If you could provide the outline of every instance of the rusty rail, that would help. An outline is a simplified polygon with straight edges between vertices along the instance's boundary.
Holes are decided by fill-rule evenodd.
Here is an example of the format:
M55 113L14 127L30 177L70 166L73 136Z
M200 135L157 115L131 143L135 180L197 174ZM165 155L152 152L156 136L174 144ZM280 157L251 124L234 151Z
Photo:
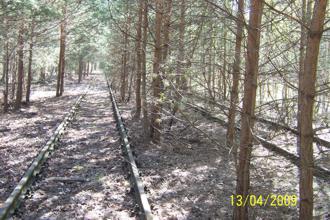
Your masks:
M12 213L16 210L24 196L27 190L31 185L34 181L36 176L40 171L43 164L49 157L51 153L55 148L56 143L57 143L64 132L66 128L71 122L74 118L76 114L80 104L86 93L79 97L69 112L50 138L48 141L35 158L17 185L9 196L6 200L3 205L0 209L0 220L4 220L9 218Z
M108 80L107 79L108 90L109 88L110 97L114 114L115 119L117 124L117 128L121 138L124 152L127 158L127 164L129 168L133 184L140 209L140 216L142 219L149 220L153 220L154 218L152 214L150 206L145 192L143 183L140 177L138 169L131 148L128 138L127 132L121 116L114 96L110 85Z

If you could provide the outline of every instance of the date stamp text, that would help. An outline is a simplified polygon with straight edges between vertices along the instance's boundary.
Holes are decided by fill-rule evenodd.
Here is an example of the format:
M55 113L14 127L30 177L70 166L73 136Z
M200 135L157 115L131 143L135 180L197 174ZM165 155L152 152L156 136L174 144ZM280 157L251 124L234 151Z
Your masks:
M283 195L272 194L266 195L256 195L250 194L246 196L238 195L231 195L230 197L230 201L232 206L242 207L248 206L253 207L258 206L263 207L267 206L276 207L292 207L297 206L298 202L298 196L296 195L291 195L287 194Z

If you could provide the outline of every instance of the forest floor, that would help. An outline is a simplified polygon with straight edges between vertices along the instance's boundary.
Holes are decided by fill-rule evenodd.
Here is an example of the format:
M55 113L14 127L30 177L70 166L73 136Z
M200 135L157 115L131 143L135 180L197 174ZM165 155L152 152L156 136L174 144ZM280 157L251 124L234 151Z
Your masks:
M126 121L130 137L136 152L139 169L142 173L143 180L147 187L154 214L162 219L231 219L233 208L230 196L235 194L236 176L232 155L225 146L225 140L226 130L219 124L206 119L199 114L189 110L184 114L189 116L192 124L183 121L177 122L170 132L164 132L162 143L158 145L152 144L146 144L143 138L143 130L140 123L134 120L133 103L129 106L123 104L120 108L123 117ZM267 150L258 144L254 146L251 173L251 194L267 196L272 194L279 195L298 195L298 168L285 159ZM330 183L314 177L315 199L314 207L316 219L330 219ZM249 214L252 219L298 219L298 206L288 207L272 207L268 205L264 207L255 206L250 208ZM163 124L168 127L168 118ZM178 118L184 118L181 114Z
M19 111L12 110L6 114L0 114L0 174L0 206L11 192L29 166L33 159L50 137L69 111L72 105L87 87L85 83L78 85L72 80L66 80L65 84L66 88L63 97L55 97L56 86L55 83L49 84L32 84L31 105L24 105Z
M130 192L130 185L126 178L124 158L121 154L120 140L116 130L115 123L112 113L111 104L105 81L97 77L81 104L76 118L66 131L59 143L57 148L50 158L43 167L36 183L32 186L31 191L20 207L13 219L135 219L136 209L134 201ZM46 99L40 102L34 101L28 109L21 111L36 112L31 118L23 116L19 117L19 112L12 113L11 118L7 119L5 123L11 130L2 137L6 144L1 147L2 154L1 162L6 169L1 169L1 177L4 177L1 186L1 201L3 202L26 169L42 146L64 116L78 96L84 92L86 85L82 84L74 88L77 84L67 87L66 96L60 98ZM43 133L39 130L41 126ZM30 139L26 139L27 134ZM75 93L76 88L79 92Z
M15 186L41 148L52 134L78 97L91 85L73 124L69 126L60 143L58 148L47 162L32 190L13 219L136 219L136 208L124 170L124 160L121 155L119 137L117 135L107 88L103 79L98 76L87 79L88 83L77 84L72 80L66 80L66 90L63 97L54 98L55 84L47 85L33 84L32 103L18 111L12 111L6 115L0 115L0 207ZM137 157L137 164L147 191L153 213L160 219L231 219L233 208L230 197L235 193L236 177L235 167L229 149L225 147L225 138L226 130L216 122L210 121L194 111L188 109L185 115L189 115L189 120L176 121L171 131L167 131L169 118L164 119L165 131L161 145L146 143L143 138L143 130L140 122L133 119L135 105L118 103ZM251 173L252 194L266 196L270 194L285 195L298 195L298 169L288 161L270 152L259 145L254 146ZM298 207L273 207L269 206L261 207L251 207L249 213L252 219L297 219ZM330 218L330 183L314 177L315 197L315 215L323 219ZM291 146L291 150L295 148L294 139L287 135L281 142ZM320 163L327 169L329 160L323 159ZM179 119L186 116L178 115Z

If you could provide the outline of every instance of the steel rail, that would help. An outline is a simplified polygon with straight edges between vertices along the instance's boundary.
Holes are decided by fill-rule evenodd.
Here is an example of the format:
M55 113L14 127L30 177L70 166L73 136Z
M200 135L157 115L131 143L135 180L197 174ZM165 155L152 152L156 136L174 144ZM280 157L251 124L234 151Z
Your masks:
M43 164L50 156L51 152L55 149L55 146L64 132L67 126L71 123L75 116L82 100L85 97L86 93L79 97L69 112L42 149L35 158L17 185L6 200L3 205L0 209L0 220L4 220L9 218L14 212L18 207L26 192L31 185L34 181L36 176L40 171Z
M131 177L136 194L141 212L140 213L140 217L143 219L147 220L151 220L155 219L151 211L150 205L148 201L147 196L144 189L144 185L140 177L139 173L133 154L128 138L128 137L124 123L119 111L115 98L110 85L108 79L106 79L110 95L110 97L114 114L115 119L117 124L117 128L121 138L123 147L124 153L127 157L127 162L131 175L132 173Z

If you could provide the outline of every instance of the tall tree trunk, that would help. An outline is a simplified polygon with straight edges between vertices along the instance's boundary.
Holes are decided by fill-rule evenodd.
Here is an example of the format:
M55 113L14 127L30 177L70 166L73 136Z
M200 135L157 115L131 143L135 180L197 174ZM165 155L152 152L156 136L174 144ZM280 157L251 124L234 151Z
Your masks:
M164 3L164 11L166 16L163 16L163 23L164 21L163 27L163 31L164 39L162 43L162 55L161 62L165 62L169 53L170 30L171 21L172 9L172 0L165 0Z
M250 166L251 154L253 143L253 136L251 132L254 126L254 117L256 97L258 70L260 38L260 31L263 7L263 1L257 0L252 0L251 5L249 23L248 32L247 55L246 70L244 84L244 90L243 107L241 117L240 149L239 156L239 162L237 172L237 176L236 195L240 195L244 198L248 197L250 184ZM244 220L248 218L248 206L236 206L235 208L234 219Z
M307 40L307 29L305 25L307 25L310 20L311 14L311 0L302 0L302 19L301 30L299 54L299 71L298 75L299 87L302 87L301 83L303 82L304 66L306 48ZM298 90L298 109L297 118L301 117L300 116L301 106L301 92L303 91ZM299 157L300 155L300 150L298 146L300 145L300 138L298 135L297 140L297 150ZM298 119L297 123L298 133L300 128L300 123Z
M162 37L161 35L163 15L163 0L156 0L156 10L155 33L155 45L153 65L153 77L152 81L153 93L152 108L151 117L150 134L154 143L159 143L161 138L161 115L162 103L161 96L163 84L161 76L160 67L162 55Z
M0 82L4 82L5 78L5 63L3 63L2 67L3 69L2 68L3 72L2 70L2 76L0 80ZM3 56L3 62L5 61L6 57L5 53Z
M213 25L211 24L210 30L209 32L211 36L211 39L209 41L208 53L207 70L206 74L207 76L207 88L209 95L210 99L213 100L215 99L214 92L213 94L212 87L212 64L212 52L214 37L213 39L213 34L214 28L213 30Z
M21 106L22 99L23 93L23 87L24 69L23 61L24 57L24 51L23 53L24 47L24 41L23 36L24 28L23 23L22 23L19 30L18 41L18 53L17 51L18 57L18 63L17 82L16 96L15 105L15 109L19 109Z
M130 26L130 22L131 18L128 10L128 0L126 3L126 13L128 14L127 19L125 26L124 37L124 48L122 60L122 67L121 82L121 86L120 91L121 101L124 102L125 100L126 91L128 78L128 64L129 52L128 54L129 42L128 35Z
M302 25L301 23L300 37L299 56L299 67L298 78L299 84L302 82L303 72L305 56L306 43L307 39L307 30L304 25L306 25L307 21L306 16L306 6L307 0L302 0L301 17ZM300 118L301 102L300 104L301 96L301 91L298 90L298 105L297 118ZM300 141L299 135L297 138L297 152L300 157L299 146L298 148ZM299 120L297 121L298 127L297 125L298 133L300 128ZM301 87L301 85L298 86Z
M173 124L175 114L178 112L179 108L179 103L181 100L181 96L184 90L185 92L187 88L187 82L183 69L183 64L185 60L185 49L184 45L185 37L184 39L185 29L185 22L186 0L181 0L180 7L180 13L179 34L179 44L177 61L176 86L175 97L175 101L173 109L172 114L173 115L169 124L169 130L170 130Z
M187 78L184 71L183 66L186 66L186 62L185 57L186 56L185 49L185 40L186 20L186 0L181 0L180 11L180 15L179 34L179 54L177 66L177 72L181 92L186 91L187 93L188 86L187 82Z
M7 35L6 32L4 38L5 36L4 52L5 50L4 58L3 63L4 61L3 67L3 71L5 83L4 98L4 112L7 112L9 107L8 99L9 87L9 45L7 37ZM5 18L4 25L5 23L5 29L7 26L7 21Z
M85 76L88 76L89 72L90 62L88 60L86 67L86 72Z
M6 52L7 42L7 34L8 33L4 32L4 37L3 35L4 40L4 44L3 49L4 49L3 60L3 66L2 64L3 68L2 76L0 80L2 82L6 81L5 80L6 68L6 62L7 56ZM5 17L3 22L4 24L4 29L7 29L7 20Z
M46 79L45 69L47 69L45 67L41 67L40 70L40 72L39 81L44 82Z
M136 118L140 118L141 110L141 80L142 72L141 74L142 68L142 63L141 50L142 30L143 9L143 1L145 0L139 0L139 4L138 21L137 30L136 49L137 68L136 83L136 89L135 93L136 95L136 112L135 116Z
M27 80L26 93L26 102L29 103L30 101L31 86L32 76L32 69L33 51L33 44L34 26L34 21L32 21L31 26L31 33L29 47L29 55L28 72Z
M135 79L135 75L134 74L130 74L129 76L128 89L128 96L126 100L126 102L129 102L131 98L133 85L135 83L133 83ZM133 57L133 58L132 61L133 59L132 63L135 63L135 57ZM132 71L132 72L136 71L134 70L134 66L133 64Z
M57 71L57 78L56 93L56 97L59 97L60 95L61 74L62 58L62 54L63 54L62 50L63 50L61 46L62 45L61 42L62 37L60 35L60 45L59 60Z
M127 54L126 49L127 51L126 41L126 37L124 37L124 50L122 56L122 66L121 79L120 92L121 102L124 102L125 100L126 84L126 80L127 58Z
M13 58L15 59L11 62L11 73L12 71L11 78L11 99L14 99L15 97L16 88L16 84L17 68L17 59Z
M202 44L202 51L206 51L205 52L200 54L201 58L202 68L203 79L204 78L206 85L206 87L204 87L204 94L206 100L208 98L206 97L212 96L209 93L209 89L207 88L209 88L206 72L207 74L206 65L207 65L206 62L206 54L208 54L208 49L205 48L206 43L204 38L204 40Z
M226 22L224 22L223 33L223 59L222 72L221 70L222 75L223 95L222 99L225 101L227 98L227 82L226 84L227 78L226 76L227 72L227 37Z
M142 71L142 101L143 125L145 137L146 139L150 136L149 132L149 128L148 107L147 100L146 85L147 81L146 80L146 53L147 47L148 27L148 0L143 0L143 25L142 46L141 55Z
M83 62L83 75L82 73L84 79L87 73L85 72L87 72L87 68L88 62Z
M315 93L315 88L317 72L317 68L320 43L323 32L324 21L326 12L327 0L316 0L315 2L313 15L308 33L306 55L304 64L302 81L299 85L299 91L301 91L300 99L301 109L300 114L298 119L300 124L299 134L300 142L298 147L300 150L300 165L299 169L300 173L299 178L300 199L299 212L299 219L313 219L313 169L314 165L313 156L313 112Z
M57 83L56 97L62 96L64 89L64 81L65 63L65 56L66 38L66 5L63 10L64 13L63 14L64 17L60 25L60 48L59 61L58 68Z
M236 107L238 103L238 91L240 75L241 53L243 35L244 9L244 0L239 0L238 5L237 19L236 23L237 27L236 33L235 52L233 67L232 71L233 79L230 98L230 106L228 116L227 137L227 145L232 148L232 151L234 156L235 164L237 163L237 147L234 142L235 133L235 129Z
M0 82L4 82L5 78L5 65L4 62L2 66L3 67L2 78L1 76ZM6 57L5 53L3 56L3 62L5 61Z
M82 56L79 57L78 70L78 83L81 83L83 72L83 61Z
M63 28L61 30L62 34L61 35L63 36L61 42L61 48L63 48L62 58L61 73L61 77L60 90L60 94L62 97L64 90L64 84L65 68L65 59L66 43L66 20L64 20ZM65 14L66 17L66 12ZM64 10L66 11L66 9Z

